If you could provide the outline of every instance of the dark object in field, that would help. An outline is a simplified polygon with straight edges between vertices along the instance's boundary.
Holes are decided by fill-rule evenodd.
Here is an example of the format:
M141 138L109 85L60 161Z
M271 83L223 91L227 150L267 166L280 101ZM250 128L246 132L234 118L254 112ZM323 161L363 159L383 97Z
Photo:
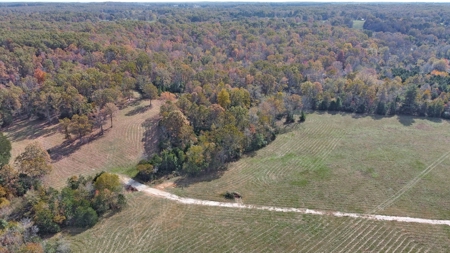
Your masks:
M125 190L126 188L126 191L134 192L138 191L136 188L130 185L126 185Z
M222 195L227 199L237 199L235 198L241 199L242 197L242 195L240 193L236 192L228 192L228 191L224 194Z

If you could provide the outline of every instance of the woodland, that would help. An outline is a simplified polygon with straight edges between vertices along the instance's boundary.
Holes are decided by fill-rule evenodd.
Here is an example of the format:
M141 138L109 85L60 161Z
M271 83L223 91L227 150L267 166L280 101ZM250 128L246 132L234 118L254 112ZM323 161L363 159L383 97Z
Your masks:
M17 120L39 119L51 125L57 125L67 140L82 142L95 130L101 130L109 120L112 127L115 113L132 102L136 95L148 100L163 99L158 126L158 151L137 164L139 180L148 181L173 173L194 176L225 169L228 162L237 160L244 154L260 149L275 139L281 125L306 121L305 112L326 111L333 113L351 113L374 116L410 115L434 120L450 118L450 64L450 8L445 4L248 4L222 3L168 4L106 3L89 4L29 3L0 3L0 126L5 129L14 125ZM34 143L13 161L9 161L11 146L5 136L0 135L0 210L14 202L21 202L1 213L0 252L68 252L63 242L45 243L38 236L52 234L69 227L91 228L104 213L118 211L126 204L116 176L108 173L99 174L94 177L82 176L69 179L65 188L58 190L42 185L41 178L51 170L50 158L46 150ZM361 30L354 27L354 21L365 22Z

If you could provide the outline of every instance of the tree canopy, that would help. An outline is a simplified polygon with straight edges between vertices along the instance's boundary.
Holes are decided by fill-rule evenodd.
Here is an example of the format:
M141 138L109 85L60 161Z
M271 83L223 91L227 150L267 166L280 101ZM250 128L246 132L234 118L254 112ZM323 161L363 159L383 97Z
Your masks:
M50 161L50 157L46 150L38 143L34 142L25 147L25 151L18 156L15 160L15 164L17 165L19 172L27 175L33 178L38 178L43 176L51 172L52 168Z
M11 143L5 135L1 132L0 133L0 168L4 165L9 163L9 161L11 157L11 150L12 148Z

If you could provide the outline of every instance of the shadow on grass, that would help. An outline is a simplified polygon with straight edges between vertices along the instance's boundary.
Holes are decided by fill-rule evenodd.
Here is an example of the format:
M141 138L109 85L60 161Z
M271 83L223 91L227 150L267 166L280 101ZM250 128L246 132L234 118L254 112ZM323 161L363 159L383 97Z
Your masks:
M145 130L143 136L142 142L144 143L144 149L145 153L148 157L158 151L159 133L158 127L159 117L153 117L144 121L141 126L146 129Z
M8 135L11 140L17 142L26 139L36 139L42 136L47 137L57 132L58 124L51 124L44 120L36 120L30 121L26 119L16 121L10 126L4 129L4 130Z
M71 236L75 236L84 232L92 228L93 227L64 227L61 232L64 234L68 234ZM95 226L101 223L103 219L109 219L113 217L115 215L123 211L125 211L125 209L121 209L123 210L110 210L103 214L99 216L99 220L98 221L94 226ZM49 238L50 238L55 235L49 235L48 239Z
M436 123L442 123L443 121L443 119L441 118L435 118L427 117L426 119L429 121Z
M220 171L209 172L205 172L200 174L196 176L182 176L184 177L178 179L174 182L177 188L189 187L190 185L202 182L209 182L218 179L224 174L225 170L218 170Z
M54 162L58 161L72 154L76 151L80 149L83 145L87 144L104 136L104 132L103 135L100 131L97 133L95 133L77 140L67 140L62 143L47 150L51 158ZM104 131L105 133L108 129Z
M414 117L412 116L402 115L398 115L397 118L400 123L405 126L410 126L414 123L415 123Z
M147 111L153 107L149 105L146 106L138 106L132 110L126 113L125 116L132 116L143 113Z

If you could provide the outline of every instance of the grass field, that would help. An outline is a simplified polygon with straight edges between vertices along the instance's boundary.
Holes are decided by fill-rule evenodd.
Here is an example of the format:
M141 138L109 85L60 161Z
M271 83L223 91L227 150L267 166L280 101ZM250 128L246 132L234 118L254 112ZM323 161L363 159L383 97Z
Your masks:
M153 101L153 108L148 108L148 101L142 101L135 105L130 106L118 112L113 121L113 128L110 128L109 118L105 124L105 132L103 136L96 137L96 139L78 146L78 140L68 145L64 142L63 135L57 131L57 125L49 126L41 122L24 120L16 123L5 132L12 142L12 160L23 151L26 145L34 141L41 143L45 148L51 150L52 161L54 169L51 174L44 179L46 184L56 187L60 187L64 185L68 177L81 174L93 174L103 170L122 173L132 175L133 171L131 168L141 159L146 151L151 152L144 145L144 138L151 138L152 128L155 126L151 119L156 117L159 112L161 101ZM99 133L97 129L93 134Z
M403 116L386 118L363 117L347 114L315 114L308 115L306 123L288 126L270 145L230 165L228 170L220 174L197 179L173 178L177 186L164 189L178 195L208 200L227 201L220 195L228 190L242 193L244 203L280 207L303 207L325 210L383 214L438 219L450 219L450 204L447 194L450 190L450 160L450 134L448 121L421 119ZM407 223L377 221L252 210L186 205L137 193L127 194L129 204L126 210L104 219L91 229L71 233L68 237L75 252L362 252L450 252L450 227ZM151 120L157 113L160 104L155 104L151 110L143 110L140 104L120 111L112 128L103 137L82 146L71 153L54 162L55 170L47 179L47 183L58 186L62 185L67 177L81 173L87 174L103 170L131 175L135 172L131 167L153 143L144 146L142 139L149 137L155 122ZM41 127L33 122L21 122L6 133L13 139L14 156L28 143L37 139L48 149L62 144L62 135L57 132L55 127Z
M167 190L182 196L222 201L226 201L219 195L226 191L238 191L244 196L243 203L284 207L304 207L337 211L346 211L444 219L449 219L450 202L446 194L450 189L449 152L450 135L448 122L404 117L381 118L367 117L356 118L351 115L311 114L304 124L293 126L267 147L230 165L228 170L221 175L197 180L175 179L178 186ZM232 208L185 205L139 193L128 194L129 206L123 211L101 222L92 229L68 236L75 252L450 252L450 227L444 226L307 215Z
M352 27L353 29L357 29L362 30L364 25L365 21L359 20L353 20L353 24Z
M278 136L276 140L267 147L250 156L231 164L226 172L217 179L192 183L188 180L177 180L178 187L166 189L178 195L202 199L224 201L221 194L227 191L236 191L242 194L244 203L285 207L303 207L315 209L364 213L371 213L441 219L450 219L450 202L447 194L450 190L450 171L449 148L450 136L448 121L436 122L408 117L377 118L369 117L355 118L351 115L311 114L304 124L295 126L292 130Z
M448 227L389 222L371 221L346 218L340 218L261 211L186 205L178 204L172 201L152 197L137 193L128 197L129 206L123 211L101 222L93 228L75 235L68 237L73 247L74 252L97 252L101 253L130 252L446 252L450 251Z

